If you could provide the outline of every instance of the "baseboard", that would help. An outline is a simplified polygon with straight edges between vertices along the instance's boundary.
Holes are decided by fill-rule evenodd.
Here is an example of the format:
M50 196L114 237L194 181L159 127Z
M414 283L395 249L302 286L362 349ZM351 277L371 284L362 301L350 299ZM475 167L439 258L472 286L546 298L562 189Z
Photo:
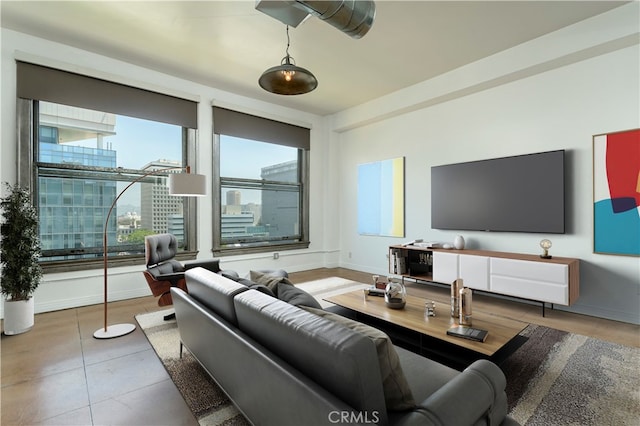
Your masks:
M588 305L575 304L570 307L559 306L557 309L573 313L616 321L639 325L640 325L640 317L636 311L635 316L631 313L606 309L601 308L603 307Z
M104 303L104 294L99 295L90 295L83 297L78 297L48 301L44 303L38 303L37 296L35 300L35 314L60 310L100 304ZM148 288L139 288L119 292L109 293L109 302L117 301L149 296L150 294Z

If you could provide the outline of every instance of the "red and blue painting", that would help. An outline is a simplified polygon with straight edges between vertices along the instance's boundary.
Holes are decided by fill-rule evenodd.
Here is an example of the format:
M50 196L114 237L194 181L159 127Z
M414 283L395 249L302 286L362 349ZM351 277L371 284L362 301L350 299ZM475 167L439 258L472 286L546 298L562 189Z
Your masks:
M640 256L640 129L630 130L593 136L594 227L594 253Z

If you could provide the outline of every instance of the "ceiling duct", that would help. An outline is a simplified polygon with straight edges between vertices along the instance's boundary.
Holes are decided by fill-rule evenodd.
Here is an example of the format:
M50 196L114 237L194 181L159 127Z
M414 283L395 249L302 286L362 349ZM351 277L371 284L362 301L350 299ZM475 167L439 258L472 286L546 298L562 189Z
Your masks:
M373 24L375 16L375 3L371 0L364 1L360 0L345 0L341 1L296 1L296 7L300 7L308 11L313 15L326 22L353 38L359 39L367 33Z
M256 9L292 27L296 27L311 15L315 16L328 23L349 36L358 39L364 36L372 26L375 16L375 4L373 0L310 1L296 0L256 0Z

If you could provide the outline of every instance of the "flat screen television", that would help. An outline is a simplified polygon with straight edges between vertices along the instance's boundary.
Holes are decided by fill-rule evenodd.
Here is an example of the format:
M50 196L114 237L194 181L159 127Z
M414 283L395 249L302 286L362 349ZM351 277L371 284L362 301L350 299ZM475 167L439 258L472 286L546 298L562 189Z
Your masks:
M564 150L546 152L431 167L431 225L433 229L495 231L537 233L556 233L560 234L565 232L565 203Z

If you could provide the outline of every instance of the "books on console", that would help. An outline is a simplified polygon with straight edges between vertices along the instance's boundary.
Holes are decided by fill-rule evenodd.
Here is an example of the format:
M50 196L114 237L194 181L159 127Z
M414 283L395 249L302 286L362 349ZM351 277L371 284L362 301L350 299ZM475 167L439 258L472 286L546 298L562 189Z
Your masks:
M389 256L389 270L391 273L399 275L406 274L409 272L406 257L397 249L392 249L391 256Z
M447 335L458 337L480 342L484 342L487 339L488 331L486 330L469 327L461 326L455 326L447 330Z
M415 246L423 248L442 248L445 243L440 242L436 241L430 241L428 242L424 242L416 243Z

